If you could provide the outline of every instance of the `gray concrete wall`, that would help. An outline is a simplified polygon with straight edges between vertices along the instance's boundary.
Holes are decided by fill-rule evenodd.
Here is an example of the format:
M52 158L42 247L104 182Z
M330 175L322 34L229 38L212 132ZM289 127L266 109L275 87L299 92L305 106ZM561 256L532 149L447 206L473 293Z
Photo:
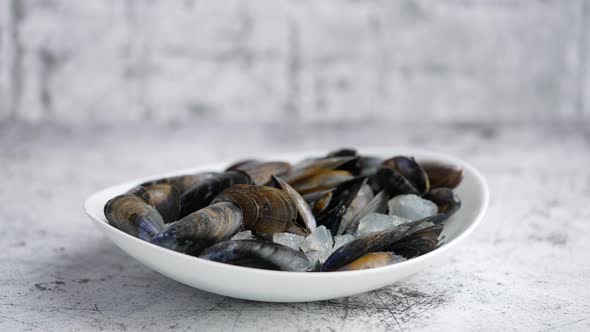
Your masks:
M269 120L294 119L326 121L386 118L396 122L441 121L541 122L558 121L572 122L590 119L590 0L516 1L451 0L429 1L340 1L334 0L262 1L136 1L6 0L0 2L0 122L14 119L36 122L47 120L71 123L90 121L109 124L124 121L154 121L169 122L196 121L202 117L238 120L264 119Z

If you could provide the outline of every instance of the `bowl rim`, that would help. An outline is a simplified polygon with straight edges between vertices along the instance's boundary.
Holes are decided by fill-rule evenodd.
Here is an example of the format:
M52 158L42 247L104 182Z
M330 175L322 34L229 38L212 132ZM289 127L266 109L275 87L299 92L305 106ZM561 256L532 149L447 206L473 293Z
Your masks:
M212 261L167 249L130 235L112 226L107 222L102 209L98 211L93 207L95 201L100 200L104 193L126 188L130 188L139 183L158 178L208 170L230 165L233 161L223 160L216 160L191 167L164 173L147 176L113 185L102 189L93 193L85 200L83 208L86 214L92 219L106 229L117 232L125 238L140 246L147 246L164 254L168 254L190 262L222 269L229 273L233 272L256 273L262 276L274 277L281 276L295 276L303 278L328 278L338 276L353 276L378 274L426 261L435 256L443 254L468 237L480 224L488 208L489 202L489 187L483 175L473 166L461 159L447 154L421 149L406 147L382 147L362 149L364 155L382 155L388 151L393 151L395 155L416 155L418 159L450 162L461 167L474 175L481 198L481 207L466 229L454 238L430 252L399 263L369 269L349 271L307 272L279 271L247 267ZM301 150L287 153L275 154L269 154L262 159L293 160L315 155L325 155L325 151L321 152L313 150ZM112 242L113 240L107 235Z

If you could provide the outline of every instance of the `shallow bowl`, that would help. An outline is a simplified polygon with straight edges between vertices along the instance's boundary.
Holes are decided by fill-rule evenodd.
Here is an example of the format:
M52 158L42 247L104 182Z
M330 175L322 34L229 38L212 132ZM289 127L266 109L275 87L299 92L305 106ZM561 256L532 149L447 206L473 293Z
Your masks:
M138 184L152 179L201 171L221 170L228 166L232 161L209 164L127 182L98 191L87 199L84 206L85 211L99 229L120 248L131 256L152 269L168 277L192 287L227 296L251 300L275 302L296 302L324 300L354 295L380 288L394 283L441 261L451 249L465 239L476 227L481 220L487 208L489 194L486 182L477 170L462 160L442 154L412 149L388 148L362 150L363 154L379 156L385 158L397 155L412 155L419 161L433 160L450 163L463 168L464 180L456 190L462 201L462 208L445 222L445 226L441 235L442 245L430 253L394 265L359 271L333 272L288 272L257 269L237 266L210 261L169 250L131 236L109 225L103 213L103 207L109 199L128 190ZM322 153L305 152L274 156L256 156L267 160L285 160L293 162Z

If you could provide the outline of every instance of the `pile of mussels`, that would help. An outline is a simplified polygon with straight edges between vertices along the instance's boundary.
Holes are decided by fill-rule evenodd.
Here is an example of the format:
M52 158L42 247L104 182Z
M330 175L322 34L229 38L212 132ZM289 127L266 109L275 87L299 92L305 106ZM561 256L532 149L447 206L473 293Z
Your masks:
M293 165L280 161L243 160L218 173L209 172L176 176L143 183L127 192L108 201L103 210L109 224L127 233L165 248L214 261L243 266L286 271L345 271L372 268L396 263L424 254L436 248L446 219L460 208L461 201L453 191L462 181L462 169L455 166L436 162L417 162L413 157L399 156L384 160L369 156L361 156L353 149L342 149L321 157L307 159Z

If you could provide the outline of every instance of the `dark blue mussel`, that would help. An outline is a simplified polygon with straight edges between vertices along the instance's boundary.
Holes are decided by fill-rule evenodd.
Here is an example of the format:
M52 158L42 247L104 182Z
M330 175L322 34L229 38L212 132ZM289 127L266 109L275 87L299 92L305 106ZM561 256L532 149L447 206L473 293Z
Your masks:
M221 202L209 206L190 214L179 220L170 224L162 231L151 240L152 243L169 249L185 253L193 254L197 254L203 249L217 242L225 240L237 232L241 228L243 217L241 209L233 203L227 202Z
M303 272L308 270L310 264L306 256L301 252L282 245L262 240L235 240L217 243L203 251L199 257L213 261L246 266L258 266L285 271L292 271Z
M356 239L346 244L335 251L324 263L321 267L321 271L332 271L343 267L368 253L382 251L397 241L417 230L423 224L438 224L446 219L446 215L442 214L438 214L433 216L403 224L393 229L372 233Z
M156 209L141 198L132 194L122 194L108 201L104 208L104 212L109 224L129 234L144 240L149 240L164 228L164 222L162 217Z

